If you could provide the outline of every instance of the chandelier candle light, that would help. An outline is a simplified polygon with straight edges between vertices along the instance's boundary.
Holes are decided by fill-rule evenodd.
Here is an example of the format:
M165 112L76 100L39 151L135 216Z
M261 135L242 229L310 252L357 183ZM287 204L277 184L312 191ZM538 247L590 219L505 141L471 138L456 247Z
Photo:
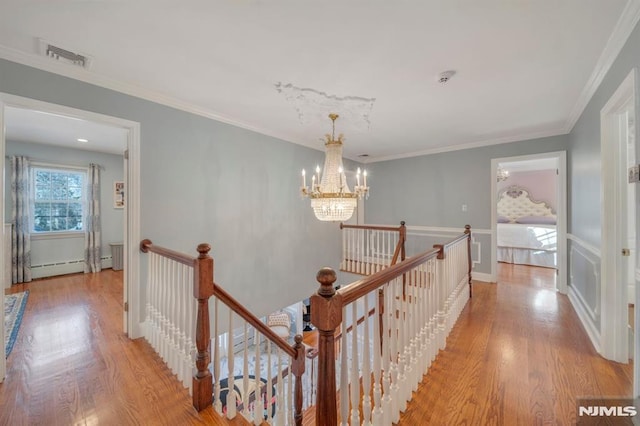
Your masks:
M356 184L353 192L349 189L344 171L342 159L342 147L344 139L342 133L335 139L335 121L339 116L335 114L328 114L332 122L332 135L326 135L325 148L326 146L325 161L323 171L317 166L311 180L311 188L306 187L306 171L302 169L302 177L301 196L311 198L311 206L317 219L324 221L346 221L351 217L357 205L357 199L368 198L369 188L367 184L367 170L361 172L360 168L357 169L356 178Z

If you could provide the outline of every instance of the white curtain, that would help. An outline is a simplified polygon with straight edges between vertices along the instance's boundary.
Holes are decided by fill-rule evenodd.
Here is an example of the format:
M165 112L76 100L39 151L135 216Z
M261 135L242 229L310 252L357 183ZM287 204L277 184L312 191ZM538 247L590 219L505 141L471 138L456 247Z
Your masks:
M101 240L100 209L100 167L95 164L90 164L88 173L86 209L85 220L85 249L84 251L85 263L84 272L101 272Z
M30 173L29 158L21 156L11 156L11 180L12 210L12 220L13 224L12 229L12 283L32 282L31 265L30 230Z

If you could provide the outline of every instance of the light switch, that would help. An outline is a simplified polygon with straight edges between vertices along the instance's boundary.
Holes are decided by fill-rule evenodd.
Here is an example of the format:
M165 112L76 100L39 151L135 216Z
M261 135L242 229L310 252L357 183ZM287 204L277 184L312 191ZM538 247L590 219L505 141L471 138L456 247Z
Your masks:
M463 212L467 212L467 204L462 204L462 210Z

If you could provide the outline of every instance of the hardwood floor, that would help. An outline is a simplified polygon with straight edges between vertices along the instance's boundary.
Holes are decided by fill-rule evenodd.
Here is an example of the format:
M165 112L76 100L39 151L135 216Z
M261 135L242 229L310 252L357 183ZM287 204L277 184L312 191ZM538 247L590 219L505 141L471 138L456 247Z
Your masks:
M545 424L570 425L576 423L576 398L582 396L630 396L632 392L632 365L607 361L596 353L571 306L567 297L554 291L554 271L549 269L500 264L497 284L475 283L473 298L463 311L449 338L446 350L442 351L401 418L400 424L467 425L522 425Z
M632 389L632 367L604 360L593 349L566 297L553 291L553 270L500 265L498 284L475 283L473 298L463 311L449 338L447 346L432 366L401 418L400 424L435 425L486 425L575 424L577 396L628 396ZM0 425L58 425L131 424L154 425L229 424L210 410L198 413L192 408L189 396L144 340L130 340L121 332L122 273L108 270L98 274L81 274L33 282L28 285L13 287L11 291L31 290L18 340L8 360L7 379L0 386ZM248 424L238 418L230 424ZM313 424L312 418L305 418L305 424Z
M199 414L192 408L189 394L178 383L144 339L130 340L122 331L122 271L106 270L97 274L80 274L35 281L26 285L13 286L9 292L31 290L17 342L7 361L7 375L4 383L0 384L0 425L126 425L131 424L154 425L228 424L209 409ZM239 421L234 424L247 424Z

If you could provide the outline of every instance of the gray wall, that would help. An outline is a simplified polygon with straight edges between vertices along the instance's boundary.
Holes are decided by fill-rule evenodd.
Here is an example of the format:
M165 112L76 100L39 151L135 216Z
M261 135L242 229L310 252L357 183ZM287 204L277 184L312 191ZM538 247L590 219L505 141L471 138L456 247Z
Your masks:
M487 229L491 227L491 159L496 158L565 150L567 146L567 135L490 146L376 163L368 166L371 170L370 177L372 192L366 206L367 223L396 223L402 220L407 221L407 225L420 225L461 228L466 224L476 227ZM462 211L462 204L467 204L467 212Z
M198 242L212 243L216 282L256 313L262 315L306 298L317 288L315 273L322 266L338 267L341 244L339 226L333 223L322 223L315 219L308 201L299 197L300 169L322 164L324 157L323 151L317 151L151 102L4 60L0 60L0 92L12 94L131 120L141 123L141 235L159 244L194 255ZM146 279L146 259L143 255L141 268L143 292ZM292 110L292 125L295 125L295 114Z
M109 242L123 242L123 209L113 209L113 198L112 194L113 182L117 180L123 180L123 157L111 154L14 141L7 141L6 148L6 155L24 155L36 161L60 165L86 167L91 163L102 165L101 176L101 198L102 256L110 255ZM32 239L32 265L39 265L49 263L81 259L84 255L84 238L67 238ZM10 190L10 177L7 173L5 183L5 222L11 222L11 214L12 202ZM9 166L9 160L5 159L5 168Z
M366 223L393 224L405 219L408 226L433 226L463 229L465 224L470 224L472 228L491 229L491 182L491 159L565 150L568 144L568 136L562 135L552 137L436 154L374 163L367 166L371 170L370 177L371 195L366 204ZM490 234L479 234L474 239L482 246L480 263L474 267L477 272L490 273L491 269ZM467 212L462 211L462 204L467 204ZM474 259L479 258L474 247Z
M601 244L601 139L600 112L622 82L633 69L640 66L640 27L636 27L569 135L568 178L569 190L569 232L583 241L599 249ZM597 330L601 329L600 318L597 311L601 304L599 288L601 286L599 273L600 259L591 251L578 242L573 242L570 247L569 259L575 259L575 265L571 264L570 286L580 295L580 302L591 317L592 326ZM636 134L636 165L639 161L640 142ZM636 99L636 118L640 112ZM589 268L581 268L580 262L585 263ZM640 187L636 187L636 194L640 194ZM637 241L640 241L640 233L636 233ZM640 198L636 197L637 210ZM592 269L597 273L594 279Z
M568 178L570 189L570 209L569 232L596 246L600 245L601 238L600 227L601 213L600 208L601 190L600 186L601 168L600 143L601 145L600 111L632 69L640 66L640 27L636 26L625 45L586 108L569 135L569 145L570 149ZM636 136L636 147L640 146Z

